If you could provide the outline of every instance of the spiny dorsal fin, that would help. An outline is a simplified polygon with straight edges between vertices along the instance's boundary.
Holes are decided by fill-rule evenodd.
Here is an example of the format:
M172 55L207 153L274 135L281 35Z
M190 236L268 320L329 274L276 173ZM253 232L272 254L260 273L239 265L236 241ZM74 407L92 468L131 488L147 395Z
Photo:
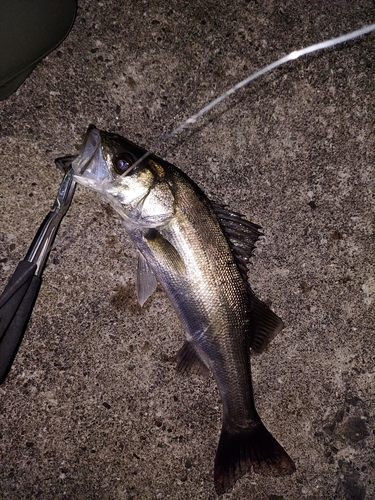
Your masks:
M261 227L245 219L243 215L232 211L226 206L211 202L212 207L216 215L224 234L228 241L233 254L235 258L243 280L247 283L247 266L256 242L261 235L262 237Z
M183 345L179 350L176 355L177 365L177 370L182 374L190 375L192 373L203 375L208 375L209 371L207 367L200 358L197 353L194 347L190 342L186 340Z

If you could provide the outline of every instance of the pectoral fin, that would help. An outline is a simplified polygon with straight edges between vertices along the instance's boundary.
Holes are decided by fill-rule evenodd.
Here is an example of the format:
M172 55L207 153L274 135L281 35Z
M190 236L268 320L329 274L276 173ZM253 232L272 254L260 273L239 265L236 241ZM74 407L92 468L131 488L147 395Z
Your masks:
M186 274L186 268L184 263L181 257L178 252L175 248L167 239L162 236L158 230L154 229L150 229L144 236L149 246L153 252L157 260L161 266L169 270L170 272L180 274Z
M157 282L155 274L153 270L149 265L147 261L141 253L139 253L138 256L137 277L136 282L136 290L139 303L142 306L155 290L157 285Z

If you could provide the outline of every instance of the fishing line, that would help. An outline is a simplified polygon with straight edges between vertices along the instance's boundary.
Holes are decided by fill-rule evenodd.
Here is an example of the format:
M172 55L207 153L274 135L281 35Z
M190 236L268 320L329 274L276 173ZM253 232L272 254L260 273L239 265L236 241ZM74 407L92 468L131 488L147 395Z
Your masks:
M195 114L191 116L184 122L167 134L159 139L147 152L125 171L123 175L127 174L163 144L168 140L186 128L190 125L195 123L198 119L228 97L257 78L289 61L295 60L302 56L346 42L369 33L375 30L375 24L365 26L360 29L338 37L312 45L296 51L293 51L287 55L268 65L244 79L216 98L201 109Z

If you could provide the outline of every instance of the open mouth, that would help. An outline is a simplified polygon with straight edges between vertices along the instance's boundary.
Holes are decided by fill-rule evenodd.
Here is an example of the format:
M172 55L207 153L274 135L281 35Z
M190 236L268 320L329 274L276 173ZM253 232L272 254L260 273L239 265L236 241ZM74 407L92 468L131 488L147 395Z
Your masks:
M72 167L74 171L76 181L89 187L93 188L109 177L109 171L107 165L102 153L101 142L101 135L99 130L94 125L90 125L86 133L80 154L77 157L72 163Z

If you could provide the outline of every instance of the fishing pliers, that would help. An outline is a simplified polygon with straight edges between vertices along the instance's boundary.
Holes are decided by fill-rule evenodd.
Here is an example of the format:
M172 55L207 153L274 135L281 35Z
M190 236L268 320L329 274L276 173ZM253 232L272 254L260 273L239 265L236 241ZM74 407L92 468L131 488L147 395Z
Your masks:
M68 210L74 194L76 183L73 177L74 173L71 164L76 156L66 156L55 160L56 166L62 170L65 174L59 188L57 196L53 206L38 230L24 260L20 261L4 290L0 297L0 384L3 383L11 367L23 337L42 282L42 274L60 224Z

